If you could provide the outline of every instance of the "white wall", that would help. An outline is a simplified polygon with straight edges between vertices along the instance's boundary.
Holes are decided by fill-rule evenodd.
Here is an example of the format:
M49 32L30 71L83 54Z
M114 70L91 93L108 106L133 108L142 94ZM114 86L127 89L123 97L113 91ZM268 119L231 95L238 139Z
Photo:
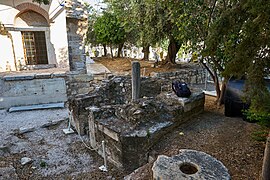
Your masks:
M12 52L12 48L10 39L6 36L4 36L0 35L0 48L1 46L0 51L0 72L6 71L6 69L9 63L10 66L11 65L12 65L14 60ZM7 63L8 61L8 64Z
M68 54L68 44L66 26L66 14L64 8L65 7L59 6L59 5L58 1L52 1L53 5L56 8L51 8L50 11L50 20L51 18L52 22L50 25L50 40L54 47L56 58L57 63L58 67L68 68L69 67Z
M20 31L26 30L33 31L38 31L40 30L45 31L48 60L49 64L55 64L59 67L69 68L68 55L68 45L66 27L66 20L65 11L61 11L64 7L60 6L58 0L52 0L50 5L41 5L34 3L49 13L50 22L49 27L38 27L16 26L14 25L14 21L16 16L19 12L15 7L22 3L28 2L32 3L32 0L0 0L0 22L6 26L9 30L12 35L14 43L15 49L15 55L17 60L24 58L23 45L22 39ZM11 62L11 70L15 70L13 54L10 40L6 37L0 35L0 72L6 70L6 61Z

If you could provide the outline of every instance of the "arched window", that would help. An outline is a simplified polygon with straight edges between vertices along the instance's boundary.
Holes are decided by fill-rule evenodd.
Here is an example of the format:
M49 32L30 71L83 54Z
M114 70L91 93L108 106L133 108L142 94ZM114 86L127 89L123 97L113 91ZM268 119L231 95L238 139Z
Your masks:
M14 24L17 27L30 27L34 30L32 31L21 31L24 50L25 61L26 65L48 64L48 61L46 43L45 33L44 31L40 31L36 28L41 27L47 27L49 26L47 21L45 17L44 17L40 14L34 11L30 10L28 10L16 16Z

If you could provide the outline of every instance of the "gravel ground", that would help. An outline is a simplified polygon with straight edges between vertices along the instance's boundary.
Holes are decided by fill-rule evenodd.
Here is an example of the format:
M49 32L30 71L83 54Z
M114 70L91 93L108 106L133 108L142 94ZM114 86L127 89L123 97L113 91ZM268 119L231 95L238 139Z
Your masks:
M97 153L86 148L81 141L80 137L76 134L65 135L62 130L63 129L67 128L67 121L68 113L67 109L59 109L55 110L46 110L30 111L9 113L1 109L0 116L0 180L4 180L8 179L12 180L17 179L95 179L113 179L113 177L117 177L121 172L117 171L114 167L110 165L108 173L101 172L99 168L103 163L102 159ZM20 161L24 156L32 159L33 161L23 166ZM34 130L33 131L21 134L18 129L22 128ZM87 136L81 138L88 144Z
M40 127L45 124L53 122L56 122L64 120L69 117L68 116L68 110L64 108L62 109L58 109L42 110L28 111L16 112L10 113L5 110L0 110L0 129L1 135L0 133L1 142L4 137L12 132L21 128L36 128Z
M78 135L76 134L65 135L61 130L67 127L67 109L59 109L57 110L46 110L8 113L2 110L0 112L0 179L104 179L122 179L125 174L111 165L109 167L109 172L104 173L97 168L103 164L101 157L97 153L86 148L82 143ZM193 149L205 152L213 156L222 162L228 169L233 179L259 179L260 175L265 144L261 142L254 141L251 137L251 133L261 128L255 124L248 123L239 118L230 118L223 116L223 108L217 108L214 104L214 98L207 97L206 100L205 112L179 127L163 138L157 145L152 148L151 155L155 159L157 156L162 154L170 156L178 154L179 150L184 148ZM133 174L132 179L151 179L151 171L152 163L149 163ZM34 131L20 134L18 130L20 127L34 128ZM28 157L32 159L31 163L25 165L21 165L20 161L22 157ZM87 136L83 137L87 144Z

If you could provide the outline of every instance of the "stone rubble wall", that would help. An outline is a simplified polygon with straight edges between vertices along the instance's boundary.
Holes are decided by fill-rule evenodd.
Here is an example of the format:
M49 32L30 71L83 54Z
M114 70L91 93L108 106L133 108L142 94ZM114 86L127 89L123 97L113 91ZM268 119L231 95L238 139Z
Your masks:
M65 4L66 16L67 31L68 41L69 61L70 65L70 69L71 71L75 71L86 74L86 60L84 44L84 40L86 35L88 23L87 19L88 17L87 13L87 9L83 1L79 0L67 0Z
M171 87L167 88L161 88L164 86L166 87L171 84L171 80L160 78L142 78L141 83L141 98L135 102L131 102L131 81L130 77L124 76L114 77L108 80L104 80L97 84L91 83L91 91L87 94L80 94L69 100L69 107L73 112L73 120L72 125L75 126L79 134L83 135L89 133L91 145L94 149L104 139L106 144L106 153L110 162L114 164L118 167L123 168L128 171L132 171L147 162L149 149L165 134L180 124L182 124L193 116L202 112L204 108L204 93L195 91L194 90L190 98L178 98L175 94L171 92ZM101 148L98 153L102 153Z
M94 132L94 139L90 136L93 143L99 145L103 139L106 143L106 153L110 162L111 162L118 167L130 172L131 171L143 165L148 162L149 151L153 145L157 143L164 135L176 127L190 119L192 117L202 112L204 108L204 93L195 93L189 98L178 98L175 94L163 92L155 98L142 98L139 102L120 105L109 105L98 108L87 108L90 111L89 122L94 122L94 126L90 126L89 132ZM102 155L101 150L99 155Z
M86 92L86 94L76 92L77 83L75 80L74 83L67 83L70 84L68 91L68 96L70 100L69 106L70 110L73 110L74 114L73 114L75 121L72 123L77 129L81 135L85 134L87 132L88 124L87 118L90 113L84 108L91 106L95 106L100 107L108 105L124 104L128 104L131 100L131 78L127 76L121 76L117 77L107 80L103 80L98 83L94 81L92 81L88 84L83 85ZM147 78L142 78L141 83L141 97L153 97L159 94L163 90L168 90L171 86L168 85L171 83L164 79L157 78L153 78L145 77ZM165 87L162 89L163 85Z
M72 72L68 72L66 77L67 91L67 96L69 100L77 95L82 94L86 94L90 92L91 90L91 81L93 80L93 76L91 75L85 74L81 74Z
M205 83L206 74L204 69L198 68L200 69L185 69L177 71L171 72L167 72L151 73L151 77L162 78L168 79L171 80L178 80L183 81L189 84L200 84Z

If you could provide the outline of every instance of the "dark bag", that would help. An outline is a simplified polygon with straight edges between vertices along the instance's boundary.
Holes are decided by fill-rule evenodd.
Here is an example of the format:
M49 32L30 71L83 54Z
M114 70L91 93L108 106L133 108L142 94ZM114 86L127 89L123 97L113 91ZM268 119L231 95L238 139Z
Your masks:
M174 81L173 83L172 81L172 88L175 93L178 97L189 97L191 95L191 91L190 90L185 82Z

